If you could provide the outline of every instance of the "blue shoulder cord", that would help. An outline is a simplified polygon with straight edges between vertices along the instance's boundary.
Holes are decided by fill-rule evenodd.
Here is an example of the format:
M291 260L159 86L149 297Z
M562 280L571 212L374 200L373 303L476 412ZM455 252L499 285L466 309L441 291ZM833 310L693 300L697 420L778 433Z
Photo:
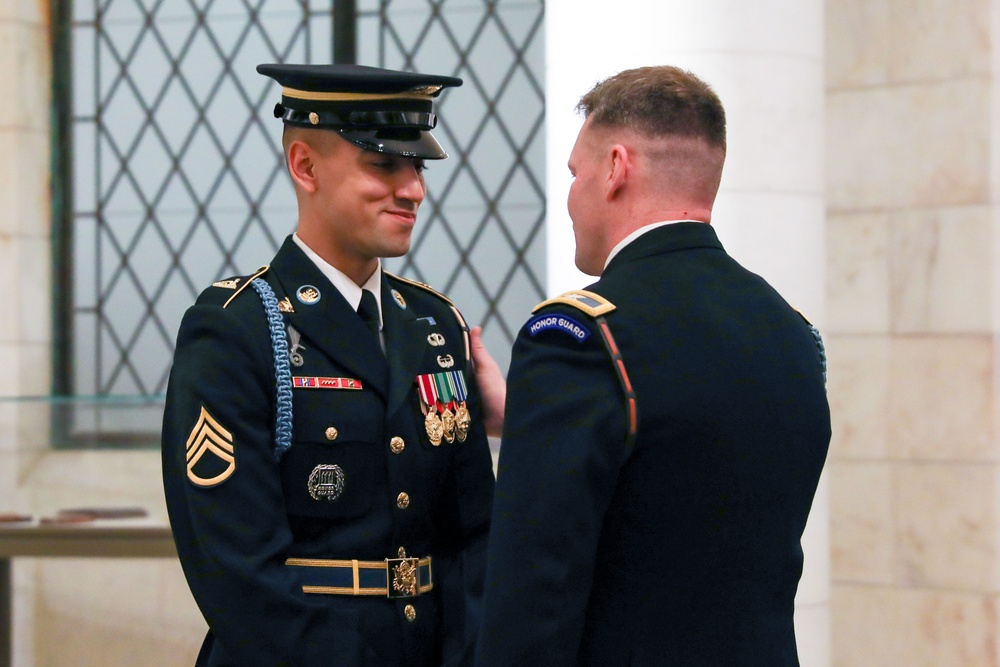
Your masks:
M275 441L274 454L276 461L280 462L285 453L290 449L292 442L292 384L287 340L285 334L283 318L278 307L278 301L270 285L264 279L258 278L251 283L263 302L268 321L275 365L277 403L276 408Z

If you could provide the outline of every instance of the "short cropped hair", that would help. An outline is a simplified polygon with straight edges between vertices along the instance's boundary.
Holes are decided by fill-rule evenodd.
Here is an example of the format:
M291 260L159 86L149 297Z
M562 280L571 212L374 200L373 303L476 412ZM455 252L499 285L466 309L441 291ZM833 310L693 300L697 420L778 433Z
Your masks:
M577 110L594 125L632 129L654 137L677 136L702 138L711 146L726 150L726 128L725 111L717 95L709 85L688 71L672 66L653 66L626 70L600 82L580 99Z

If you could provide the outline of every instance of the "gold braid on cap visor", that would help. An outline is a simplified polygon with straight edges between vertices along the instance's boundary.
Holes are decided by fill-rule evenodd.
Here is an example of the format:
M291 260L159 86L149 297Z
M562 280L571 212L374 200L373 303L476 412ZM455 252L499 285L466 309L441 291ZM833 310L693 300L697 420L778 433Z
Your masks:
M441 90L444 86L426 86L399 93L389 93L385 94L375 93L329 92L308 91L284 87L282 93L285 97L310 101L328 101L337 102L392 100L403 99L430 100L432 96Z

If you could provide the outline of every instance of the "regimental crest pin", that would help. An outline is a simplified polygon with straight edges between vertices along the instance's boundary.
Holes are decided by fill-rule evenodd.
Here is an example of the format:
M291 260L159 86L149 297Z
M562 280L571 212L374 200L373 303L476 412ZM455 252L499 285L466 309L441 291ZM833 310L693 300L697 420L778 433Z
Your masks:
M202 406L199 417L186 442L187 477L194 484L201 487L213 487L225 481L234 473L236 466L233 434L226 429Z
M229 289L236 290L240 279L238 278L234 279L228 280L222 280L212 283L213 287Z
M406 302L404 298L401 293L394 289L392 289L391 294L394 300L401 309L405 310L407 307Z

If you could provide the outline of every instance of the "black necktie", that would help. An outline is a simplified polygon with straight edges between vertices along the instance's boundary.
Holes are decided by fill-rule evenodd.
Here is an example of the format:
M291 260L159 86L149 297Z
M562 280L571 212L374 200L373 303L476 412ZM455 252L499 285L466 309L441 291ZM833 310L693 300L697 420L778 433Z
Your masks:
M362 289L362 297L357 312L361 318L378 341L379 339L379 327L378 306L374 295L370 290Z

